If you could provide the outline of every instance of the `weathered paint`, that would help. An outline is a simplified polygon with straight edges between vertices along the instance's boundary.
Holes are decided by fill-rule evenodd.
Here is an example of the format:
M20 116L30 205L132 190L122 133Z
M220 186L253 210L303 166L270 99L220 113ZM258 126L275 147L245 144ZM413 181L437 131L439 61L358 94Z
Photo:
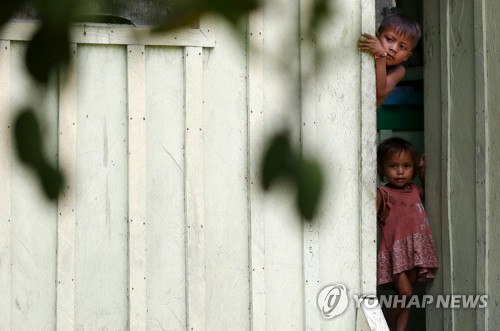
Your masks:
M496 2L478 0L474 1L429 1L424 3L424 11L429 23L424 26L426 53L425 79L426 83L426 152L429 162L427 186L427 202L430 220L434 220L432 228L436 236L441 269L429 292L433 294L445 293L464 294L489 294L488 307L484 309L428 309L427 329L458 330L466 329L483 330L495 330L498 324L498 280L500 272L498 265L498 222L494 217L497 213L498 190L494 189L499 181L498 174L493 170L500 154L497 143L498 137L497 86L499 69L497 60L500 53L495 41L500 30L494 17L500 8Z
M316 96L316 74L316 60L317 54L314 46L314 41L308 33L308 22L302 19L300 29L300 38L301 97L301 135L302 149L308 152L308 156L317 154L317 142L316 125L317 119ZM318 292L318 286L320 279L320 244L319 240L320 232L320 228L318 222L304 222L303 227L303 269L304 303L305 309L304 324L308 330L317 330L321 328L321 317L317 312L317 307L316 296ZM314 1L300 1L302 15L310 14L314 8Z
M499 220L500 210L500 193L498 189L500 182L500 172L496 170L500 162L500 115L497 108L500 103L500 96L497 92L497 87L500 80L500 65L498 61L500 54L500 44L499 39L500 27L495 17L500 11L500 3L493 1L481 1L484 39L483 47L485 88L484 95L484 112L481 116L483 120L481 127L484 131L484 147L483 154L484 170L483 187L485 198L480 205L484 208L482 230L485 242L484 257L486 264L484 280L486 292L490 294L488 310L484 317L485 328L492 330L500 326L500 295L498 290L500 286L500 224Z
M130 328L134 330L145 330L147 323L147 292L146 288L147 266L147 224L147 191L146 182L147 170L146 166L147 158L146 113L146 106L145 47L141 45L132 45L127 47L127 76L128 114L128 173L128 188L129 198L128 210L129 226L128 235L129 241L128 245L129 269L129 318Z
M0 102L4 110L1 115L0 120L0 139L3 143L0 144L0 153L5 156L0 159L0 184L3 189L0 192L0 241L2 244L0 246L0 283L5 284L11 284L11 265L12 261L11 238L11 233L12 229L11 222L11 164L12 160L11 145L11 112L10 99L11 90L10 86L11 58L10 54L11 42L2 40L0 43ZM2 300L0 302L0 325L11 326L11 286L0 286Z
M77 142L76 138L77 128L77 86L76 82L77 76L76 70L77 58L77 44L71 44L71 59L70 66L66 74L61 75L61 93L59 99L59 142L65 142L59 144L59 165L64 171L66 183L58 204L57 232L58 236L57 248L58 252L57 257L57 330L74 330L75 286L75 251L76 203L76 158Z
M88 24L71 26L69 31L72 42L80 44L103 44L107 45L111 44L130 45L151 45L187 46L214 47L213 33L210 33L211 24L210 20L203 20L207 22L204 25L206 30L198 29L182 29L167 33L162 34L156 33L151 33L151 28L141 27L135 27L127 25L116 25L92 23ZM0 34L0 39L8 39L20 41L25 41L30 40L37 28L37 24L29 23L6 23Z
M40 197L40 192L37 188L37 179L21 165L17 158L12 153L10 174L11 224L10 232L11 242L10 288L11 302L11 320L9 324L12 330L21 329L54 328L56 316L56 264L57 232L56 221L57 209L55 205L47 205L45 199ZM37 86L35 82L29 79L23 65L23 61L26 48L24 44L11 42L10 52L11 70L10 80L11 86L11 118L15 117L21 107L34 107L40 119L42 129L46 134L44 144L51 163L55 161L57 146L57 97L56 90L48 90Z
M335 17L319 29L317 41L296 38L306 28L300 24L300 11L309 10L313 2L272 2L250 16L247 31L248 43L220 20L205 19L194 34L179 41L169 35L139 42L131 37L141 28L109 26L90 26L82 37L83 26L73 28L72 66L57 98L46 96L53 146L58 146L59 163L67 172L67 185L57 208L45 206L39 192L33 193L27 210L22 198L33 184L16 173L28 173L20 167L1 166L2 183L17 185L2 197L2 217L11 213L23 222L22 226L5 223L0 232L3 238L23 238L2 249L2 259L12 260L12 271L0 265L3 279L12 285L0 318L14 329L44 325L62 330L131 329L266 329L309 330L323 329L366 330L364 319L353 307L332 321L323 319L317 306L317 294L326 284L345 283L352 293L375 292L374 148L375 142L373 59L366 55L361 58L354 44L361 31L374 31L373 0L341 3L334 7ZM262 191L259 180L260 159L265 141L283 126L289 127L295 148L320 159L326 171L326 194L315 223L304 223L298 216L293 193L287 185L277 184L269 194ZM14 91L2 90L2 99L12 96L14 110L23 99L36 103L41 94L27 98L25 92L33 89L22 70L21 52L33 26L11 24L0 35L4 39L22 40L0 62L4 87L14 82ZM20 266L31 263L28 254L40 254L48 277L39 278L36 272L20 274ZM26 291L42 295L28 311L22 304ZM44 221L36 224L25 214L31 210ZM29 242L35 230L43 235ZM278 61L286 49L287 61ZM324 66L316 63L321 54ZM320 54L318 44L326 47Z
M203 330L206 322L206 269L205 244L205 206L204 173L204 129L202 85L202 48L188 47L184 53L185 94L184 96L186 117L185 128L185 188L186 238L186 281L188 329L195 330Z
M248 156L249 144L248 140L247 79L247 62L226 61L230 58L237 58L246 53L246 43L244 38L233 38L232 33L226 29L217 29L217 38L230 47L205 49L203 56L203 92L204 154L205 216L205 244L207 289L206 293L207 307L206 329L248 329L250 324L249 311L250 278L249 265L250 244L249 239Z
M129 285L128 256L128 231L129 227L128 210L128 192L126 188L128 181L128 139L127 82L126 78L127 58L126 48L119 46L84 45L78 46L77 83L78 88L76 178L75 278L75 329L98 329L112 325L118 329L125 329L128 325L128 289Z
M147 151L147 251L147 299L148 325L155 329L184 329L187 323L186 310L186 274L185 254L186 250L185 239L186 234L185 193L184 177L186 168L184 162L185 121L184 104L184 84L179 84L179 77L183 77L184 67L183 48L147 47L146 52L146 74L147 80L146 89L147 113L146 117Z
M249 40L248 61L248 71L253 73L248 79L248 94L247 99L248 107L248 187L249 245L250 293L250 329L262 330L266 329L266 285L265 256L266 252L265 239L266 222L264 216L264 209L262 189L260 185L259 168L261 155L259 146L264 144L263 87L263 67L264 63L263 44L264 40L263 33L263 14L261 10L249 16L248 36Z

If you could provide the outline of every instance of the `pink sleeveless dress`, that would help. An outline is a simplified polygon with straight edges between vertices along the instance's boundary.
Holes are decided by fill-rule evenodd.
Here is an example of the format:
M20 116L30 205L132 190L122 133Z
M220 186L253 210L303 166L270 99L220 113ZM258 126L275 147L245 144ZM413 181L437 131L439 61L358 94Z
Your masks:
M377 187L382 197L382 202L377 217L380 233L380 242L377 260L377 281L379 285L395 282L397 274L417 267L417 281L423 281L433 279L438 266L432 237L427 216L419 195L418 187L414 184L410 184L410 189L397 189L386 186Z

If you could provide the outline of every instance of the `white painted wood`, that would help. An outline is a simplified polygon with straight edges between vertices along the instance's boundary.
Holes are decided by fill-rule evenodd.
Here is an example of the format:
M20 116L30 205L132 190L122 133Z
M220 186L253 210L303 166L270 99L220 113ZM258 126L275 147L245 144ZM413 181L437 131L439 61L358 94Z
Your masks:
M247 43L243 35L234 33L226 29L217 29L217 42L229 46L203 50L203 100L204 184L205 190L204 201L205 211L204 215L206 274L206 318L205 329L210 330L240 329L245 330L250 329L249 294L250 290L249 273L249 245L248 186L247 182L248 170L248 115L246 91L248 86L246 61Z
M362 294L372 294L376 293L376 254L377 250L376 193L377 159L376 148L376 130L377 126L376 119L376 101L374 59L368 54L364 53L361 57L361 114L360 118L361 134L360 143L361 141L360 173L361 177L359 182L360 200L360 227L361 231L360 240L360 289ZM370 31L369 33L375 34L376 29L375 22L371 8L375 6L374 0L363 0L361 3L361 27L362 31Z
M262 190L260 181L261 147L264 143L264 124L263 105L264 101L263 80L264 62L263 45L264 41L263 30L263 11L258 11L250 16L248 32L249 47L248 72L248 135L249 139L248 146L248 184L249 196L250 250L250 280L251 284L250 297L250 324L252 330L266 330L266 273L265 269L266 253L266 248L264 196Z
M146 330L147 320L147 291L146 287L147 255L147 225L146 176L147 148L146 125L145 46L127 46L128 116L129 122L128 143L128 168L129 216L129 291L129 327L133 330Z
M11 79L11 46L9 41L0 41L0 103L3 108L0 118L0 156L0 187L2 187L0 193L0 284L4 284L0 289L0 324L7 328L11 327L11 304L12 300L11 293L11 221L12 217L11 212L12 201L11 200L11 167L13 155L11 152L11 137L12 133L11 126L11 109L10 105L11 89L10 83Z
M317 102L316 97L316 62L317 56L314 38L310 33L311 21L305 20L301 20L300 35L301 101L301 132L302 150L305 157L316 157L318 151L317 144L319 143L316 128L316 106ZM304 329L309 330L319 330L321 327L321 316L317 306L317 297L321 287L319 286L321 269L320 264L320 247L319 236L320 228L317 220L303 222L303 243L304 303ZM314 8L314 1L300 1L300 16L306 18L312 15Z
M249 51L236 33L218 19L211 30L203 20L194 38L189 33L179 41L170 37L153 37L140 42L131 40L137 28L91 25L74 27L72 34L78 44L69 89L60 91L59 109L60 165L67 168L69 183L58 209L44 219L48 228L32 230L31 217L43 214L36 208L30 213L23 209L27 183L23 170L13 169L12 214L25 222L12 231L23 236L13 244L13 295L9 303L16 330L45 325L50 329L102 330L109 329L215 329L294 330L313 329L353 330L359 325L353 308L331 321L322 320L315 303L319 288L332 283L342 283L358 293L372 287L375 272L370 253L369 215L359 210L370 201L371 143L369 101L370 75L361 77L360 70L372 69L369 61L361 62L354 44L360 31L345 28L339 20L329 21L319 32L319 40L296 40L301 27L298 9L312 6L312 2L291 3L282 0L252 14L248 27ZM327 176L327 187L317 223L302 223L296 210L294 191L280 182L268 193L261 192L259 170L264 142L284 125L290 128L293 147L307 155L317 155L323 163ZM369 15L371 6L354 2L340 4L335 10L353 26L361 26L362 15ZM17 310L15 298L25 310L27 305L21 283L34 293L41 288L45 290L43 304L27 321ZM22 269L30 254L37 254L40 243L46 245L43 259L55 275L41 281L31 267ZM33 87L16 78L15 108L25 99L36 104L38 97L25 97ZM5 39L8 33L25 40L32 32L27 25L11 25L0 35ZM23 245L32 237L26 233L44 233L43 240L31 242L27 252ZM15 70L20 70L23 58L17 51ZM321 55L314 42L327 47ZM278 61L286 50L285 63ZM325 64L319 67L320 54ZM197 47L166 47L162 45Z
M173 32L163 33L152 33L151 28L122 25L90 23L86 24L75 24L70 27L70 40L75 43L82 44L109 44L132 45L185 46L214 47L215 41L212 36L214 32L210 32L210 26L204 27L204 31L197 29L180 29ZM13 22L5 24L0 32L0 39L26 41L30 40L39 25L38 23L26 23Z
M263 214L265 222L265 252L266 328L270 330L304 330L303 232L301 219L296 206L296 189L287 183L278 181L272 187L270 191L265 193L263 204ZM291 145L296 153L300 153L300 72L299 41L297 37L299 30L299 4L295 1L292 5L289 1L280 0L264 2L263 38L264 52L263 92L264 140L266 144L273 135L284 129L289 129ZM286 8L294 8L294 10L283 10ZM284 50L287 56L283 59Z
M10 325L12 330L29 329L54 329L56 317L56 272L57 226L56 221L57 209L55 205L48 203L38 185L38 179L30 170L20 163L15 153L12 158L11 179L11 292L11 321ZM33 109L40 122L41 128L45 134L43 142L49 161L55 165L57 152L57 134L56 130L57 118L57 89L42 88L32 81L24 68L25 43L11 43L11 117L13 121L21 109L28 106Z
M186 44L186 46L196 46L211 47L215 47L216 40L215 27L216 18L214 15L210 14L206 14L199 18L199 30L203 35L206 39L206 43L210 46L200 45L194 45Z
M106 329L127 329L129 317L128 308L128 212L128 166L127 143L128 137L126 59L127 55L126 48L117 46L94 46L80 45L78 49L78 111L77 116L78 130L77 134L76 211L77 225L75 231L75 329L93 330Z
M381 308L376 298L371 298L369 299L364 299L360 301L360 306L367 323L371 331L389 331L389 328L387 324Z
M185 138L185 204L187 229L186 234L186 258L187 308L188 330L201 330L205 328L206 314L205 298L206 290L205 256L204 181L203 164L204 160L203 147L203 111L202 78L202 49L198 47L187 47L184 54L185 58L185 123L186 127Z
M356 308L356 319L355 330L358 331L370 331L370 327L367 321L367 319L364 313L361 308Z
M362 10L375 10L367 7L362 9L359 2L336 2L333 6L333 11L338 20L327 20L318 32L316 43L324 51L321 69L317 69L316 83L318 155L326 172L325 199L319 219L320 225L320 288L332 284L344 284L352 293L361 293L361 247L366 243L361 243L362 237L361 185L360 181L362 137L361 114L368 111L362 107L361 100L368 100L362 94L362 74L361 54L357 51L356 43L361 32ZM356 310L350 305L343 314L331 320L322 320L321 328L326 330L351 330L356 324ZM353 29L344 27L342 22L349 22L349 27L359 27Z
M185 115L184 109L183 58L184 50L180 48L146 47L146 102L147 106L146 123L147 145L147 187L147 296L148 328L163 330L185 329L187 324L186 315L186 260L185 256L186 248L185 242L186 228L184 176L185 172L184 157Z
M70 59L68 71L61 74L59 105L59 167L64 172L65 184L58 203L57 232L58 230L57 248L57 330L74 330L75 318L74 314L75 302L74 293L75 269L75 253L74 249L76 220L75 214L76 190L76 156L77 146L76 142L77 124L77 74L76 70L77 56L77 45L73 43L70 47Z

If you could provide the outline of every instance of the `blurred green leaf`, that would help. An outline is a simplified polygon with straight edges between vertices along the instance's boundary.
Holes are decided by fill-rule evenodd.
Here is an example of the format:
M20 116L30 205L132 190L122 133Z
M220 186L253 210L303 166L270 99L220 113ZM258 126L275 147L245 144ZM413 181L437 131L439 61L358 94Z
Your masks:
M303 160L302 163L300 175L298 178L298 185L297 202L300 213L307 220L312 220L316 214L323 191L324 178L321 166L317 161L307 160Z
M294 151L291 145L288 133L284 132L276 135L270 140L270 143L264 154L261 172L262 176L262 185L265 190L269 190L272 184L278 180L284 180L289 181L296 189L297 198L297 205L301 216L310 221L316 213L322 196L324 179L323 173L320 165L317 161L307 159L300 157L299 153Z
M42 156L41 135L39 124L37 119L32 111L28 109L26 109L19 114L15 122L15 140L19 157L23 163L32 165L40 163L43 158Z
M42 24L29 43L26 55L26 65L30 73L38 82L46 84L49 80L52 71L66 64L69 60L69 24L77 18L76 8L87 0L3 0L0 4L0 25L4 24L17 10L29 2L36 8ZM324 180L322 170L318 162L302 158L294 149L287 132L283 132L274 136L264 154L261 172L263 188L268 190L276 180L286 180L296 187L298 208L304 219L313 219L322 195ZM251 11L261 5L260 0L178 0L174 2L157 0L156 5L159 10L159 6L169 14L166 22L157 27L155 31L173 30L180 27L197 25L201 16L207 13L219 14L235 25ZM55 199L62 189L63 177L60 171L55 167L51 166L43 152L42 136L37 119L31 110L22 111L16 121L15 137L19 158L36 173L40 180L45 193L50 199ZM316 0L307 23L305 35L313 41L319 24L329 17L331 0ZM109 0L103 0L102 4L117 5ZM96 0L94 4L102 3Z
M15 127L14 132L15 136L15 140L19 158L25 164L36 174L40 181L43 189L47 197L52 200L56 199L62 188L63 184L63 177L61 172L55 167L51 166L43 152L43 138L38 121L33 111L29 109L24 109L17 117L15 121Z
M64 179L62 174L59 169L50 165L50 164L44 161L34 170L38 175L40 181L45 194L49 199L54 200L58 197L62 189L64 183Z
M64 65L68 63L69 59L69 35L68 28L66 27L53 26L45 23L43 23L33 37L28 46L26 54L26 65L31 75L38 81L42 83L47 83L52 70Z
M268 190L273 182L279 179L294 177L294 167L296 167L296 159L291 150L288 133L280 133L272 138L268 147L264 154L264 156L261 170L262 176L262 184L264 189Z

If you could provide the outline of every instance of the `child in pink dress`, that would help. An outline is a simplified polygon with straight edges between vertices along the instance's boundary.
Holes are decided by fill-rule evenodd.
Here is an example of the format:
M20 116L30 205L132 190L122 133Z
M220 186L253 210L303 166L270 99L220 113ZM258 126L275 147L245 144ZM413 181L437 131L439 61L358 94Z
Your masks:
M411 182L418 170L422 183L424 179L425 161L423 157L418 160L415 148L412 144L401 138L393 137L382 142L377 148L377 171L381 180L388 183L377 188L377 217L380 233L379 249L377 259L377 285L394 285L399 296L406 295L408 301L413 293L413 288L417 281L433 280L437 265L437 261L434 248L434 243L430 229L428 219L422 203L424 190ZM388 324L395 320L398 331L404 331L408 322L409 311L402 303L400 307L384 311Z

